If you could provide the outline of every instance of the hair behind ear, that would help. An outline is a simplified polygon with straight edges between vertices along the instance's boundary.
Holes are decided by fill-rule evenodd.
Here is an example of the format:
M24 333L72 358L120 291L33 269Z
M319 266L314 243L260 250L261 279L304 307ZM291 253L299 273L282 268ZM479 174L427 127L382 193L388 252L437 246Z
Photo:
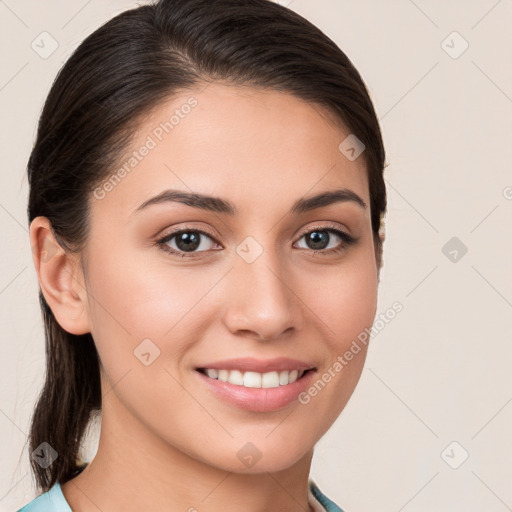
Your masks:
M57 482L64 483L77 473L81 464L79 460L79 447L93 412L101 409L101 392L99 366L99 359L91 334L74 335L67 332L58 324L44 298L43 294L39 291L39 298L41 305L46 334L46 369L44 386L38 398L33 415L29 436L30 462L38 484L43 492L47 491ZM46 446L40 447L45 441L51 448ZM57 453L52 456L52 449Z

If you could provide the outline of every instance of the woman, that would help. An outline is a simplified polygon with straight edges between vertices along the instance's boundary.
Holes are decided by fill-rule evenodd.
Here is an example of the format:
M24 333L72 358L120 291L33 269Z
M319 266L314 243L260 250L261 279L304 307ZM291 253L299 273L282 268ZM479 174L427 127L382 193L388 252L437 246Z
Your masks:
M340 511L309 476L314 447L344 409L361 375L368 342L353 346L371 326L375 317L383 238L381 225L387 205L383 174L385 155L379 125L364 82L348 58L326 35L293 11L266 0L162 0L118 15L86 38L62 68L46 100L28 167L30 236L38 278L47 344L47 377L33 416L30 435L31 463L41 494L21 511L169 511ZM81 460L80 445L89 422L101 411L101 434L96 456L87 464Z

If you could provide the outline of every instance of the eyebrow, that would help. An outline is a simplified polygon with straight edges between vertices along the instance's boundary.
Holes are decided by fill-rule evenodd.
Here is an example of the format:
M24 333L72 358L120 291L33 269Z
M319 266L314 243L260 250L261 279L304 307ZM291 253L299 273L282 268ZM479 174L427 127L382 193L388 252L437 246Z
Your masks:
M232 216L236 215L238 211L234 204L222 198L206 195L195 192L187 192L178 190L168 189L142 203L133 213L136 213L147 208L152 205L168 202L176 202L200 209L213 212L226 214ZM349 202L354 203L366 210L367 205L356 193L349 189L344 188L336 190L323 192L313 196L300 198L295 202L290 210L291 214L301 214L319 208L342 202Z

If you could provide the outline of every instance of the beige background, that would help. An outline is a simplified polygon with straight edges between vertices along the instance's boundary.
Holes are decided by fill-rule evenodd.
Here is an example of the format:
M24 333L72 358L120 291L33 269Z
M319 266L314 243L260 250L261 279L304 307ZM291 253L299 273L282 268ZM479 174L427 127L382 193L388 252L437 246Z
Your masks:
M374 337L358 388L341 416L317 446L311 474L325 494L349 512L459 512L512 510L512 384L511 372L512 336L512 0L433 1L419 0L284 0L290 7L320 27L347 53L367 83L381 122L389 165L386 171L389 200L384 264L377 316L398 300L405 309ZM59 68L82 39L110 17L139 2L128 0L0 0L0 63L1 153L0 221L1 225L0 310L3 341L0 377L0 438L1 442L0 511L13 511L35 497L25 444L33 405L42 381L44 366L43 335L37 298L37 282L31 259L26 217L27 180L24 172L42 103ZM30 47L44 30L59 43L56 52L44 59ZM443 247L454 236L454 246ZM468 248L463 257L460 244Z

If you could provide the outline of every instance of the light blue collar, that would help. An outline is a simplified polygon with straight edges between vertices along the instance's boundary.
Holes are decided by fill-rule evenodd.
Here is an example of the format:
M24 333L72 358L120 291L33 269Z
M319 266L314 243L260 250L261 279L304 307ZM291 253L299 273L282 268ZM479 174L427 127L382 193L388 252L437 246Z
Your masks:
M72 511L63 494L60 484L56 483L50 490L42 494L25 506L16 512L72 512ZM314 481L310 479L309 482L309 488L314 496L326 510L326 512L342 512L344 511L322 493Z
M50 490L42 494L25 506L16 512L72 512L72 511L63 494L60 484L58 482L52 486Z

